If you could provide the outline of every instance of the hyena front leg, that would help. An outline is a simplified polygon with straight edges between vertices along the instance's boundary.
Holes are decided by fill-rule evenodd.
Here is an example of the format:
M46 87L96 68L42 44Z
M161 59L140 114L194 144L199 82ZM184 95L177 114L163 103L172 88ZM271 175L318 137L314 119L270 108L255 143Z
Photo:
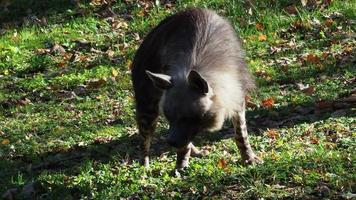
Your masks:
M256 156L252 149L248 139L248 135L246 122L245 117L245 104L244 102L242 109L238 112L236 116L233 117L232 121L234 126L235 134L235 140L238 147L240 151L240 153L244 163L249 164L258 163L262 163L262 160Z
M188 166L191 152L191 143L186 146L179 149L177 149L177 156L176 165L176 169L182 169Z
M144 165L147 169L149 166L149 152L151 143L155 129L157 121L158 115L158 111L154 110L153 110L149 112L142 112L144 111L138 109L137 112L137 120L139 132L143 139L143 143L142 147L143 151L143 159Z

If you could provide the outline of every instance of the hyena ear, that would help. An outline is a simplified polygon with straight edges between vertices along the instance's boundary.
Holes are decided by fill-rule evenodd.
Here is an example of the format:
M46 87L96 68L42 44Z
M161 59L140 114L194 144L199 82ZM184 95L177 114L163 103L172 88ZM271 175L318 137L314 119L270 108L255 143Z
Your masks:
M156 88L165 90L170 88L172 87L171 76L170 76L163 74L153 73L147 70L145 71L148 76L153 83Z
M193 70L189 72L188 79L189 86L193 87L193 88L197 89L203 93L203 94L207 94L209 92L209 88L208 83L197 71Z

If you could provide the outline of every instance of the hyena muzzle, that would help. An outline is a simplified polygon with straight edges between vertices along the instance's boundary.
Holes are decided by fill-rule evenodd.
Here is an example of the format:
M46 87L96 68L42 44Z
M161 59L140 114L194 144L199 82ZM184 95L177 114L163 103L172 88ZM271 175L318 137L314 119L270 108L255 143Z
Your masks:
M249 143L245 117L245 95L254 88L254 81L247 68L244 58L244 52L232 27L226 20L212 11L206 9L192 8L166 18L148 34L137 51L132 66L132 78L136 103L136 115L139 132L143 139L144 166L149 167L149 149L159 113L163 114L169 122L169 134L167 141L170 145L177 148L177 155L176 168L182 168L188 165L190 155L199 157L207 153L199 150L191 143L197 133L207 131L216 131L221 128L225 119L232 119L235 131L235 139L243 160L248 164L262 161L255 155Z

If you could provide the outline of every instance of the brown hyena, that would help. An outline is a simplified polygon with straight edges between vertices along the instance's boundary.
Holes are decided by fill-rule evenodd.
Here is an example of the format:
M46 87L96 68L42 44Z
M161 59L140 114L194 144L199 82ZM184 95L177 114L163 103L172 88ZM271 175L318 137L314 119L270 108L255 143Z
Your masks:
M180 12L165 19L147 35L134 57L132 72L132 78L136 102L136 113L139 132L143 139L144 165L149 167L149 149L159 113L163 114L169 122L169 134L167 141L170 145L177 148L177 158L176 167L181 168L188 165L190 154L198 156L206 153L197 149L192 143L192 139L198 132L219 130L222 126L225 119L232 119L236 135L235 140L245 163L261 162L259 158L255 155L249 143L245 117L245 96L247 92L254 88L254 81L249 72L244 57L244 53L232 27L227 21L212 11L205 9L194 8Z

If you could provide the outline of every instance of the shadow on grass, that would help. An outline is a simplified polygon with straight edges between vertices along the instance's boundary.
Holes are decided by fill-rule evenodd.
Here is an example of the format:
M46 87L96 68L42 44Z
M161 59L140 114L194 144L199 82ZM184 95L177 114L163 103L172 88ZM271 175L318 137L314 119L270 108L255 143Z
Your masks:
M3 170L0 176L2 184L5 190L17 185L13 183L14 178L19 174L23 174L27 180L36 180L39 175L44 172L49 174L60 172L69 176L78 175L80 172L80 167L87 161L93 161L97 164L102 163L116 162L125 165L130 164L134 161L141 161L141 152L140 148L141 140L138 134L131 135L126 134L116 139L100 138L96 140L91 144L84 146L74 146L66 150L55 150L39 155L25 155L20 157L9 159L5 159L2 163ZM351 108L355 105L341 100L334 100L327 109L316 109L313 104L305 106L296 105L292 105L275 109L265 110L267 109L258 109L247 112L247 117L249 122L249 128L251 133L261 134L265 130L269 128L291 127L301 123L311 123L333 117L352 116ZM161 156L163 153L171 155L175 154L174 150L166 144L165 139L167 134L165 130L158 130L156 134L157 139L153 141L151 149L151 159L155 159ZM203 146L208 145L216 141L228 138L225 136L233 134L232 129L226 129L217 133L205 134L200 134L194 141L197 146ZM75 187L72 191L74 195L82 193ZM111 125L98 125L99 131ZM59 190L66 189L63 185ZM280 115L275 115L275 113L280 113ZM110 126L116 126L115 124Z
M62 0L13 0L9 1L4 1L2 6L0 8L0 26L6 26L4 25L10 26L14 25L17 26L21 26L25 22L26 18L31 19L31 15L34 20L37 20L33 18L35 17L40 20L42 17L46 17L52 15L61 14L67 10L75 7L74 1Z

